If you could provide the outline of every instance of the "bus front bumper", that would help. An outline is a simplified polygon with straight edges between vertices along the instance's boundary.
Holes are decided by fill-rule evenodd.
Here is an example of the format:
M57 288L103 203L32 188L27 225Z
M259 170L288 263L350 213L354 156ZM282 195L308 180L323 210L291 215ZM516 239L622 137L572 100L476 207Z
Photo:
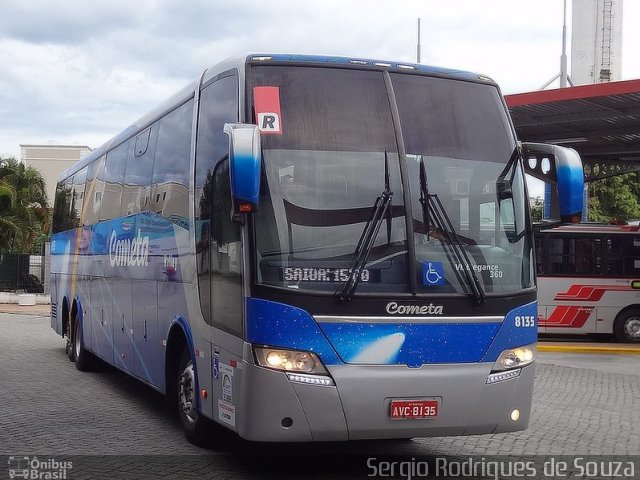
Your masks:
M518 431L527 428L529 421L534 380L534 364L522 368L518 377L489 384L487 382L493 363L424 365L422 367L342 365L327 367L336 386L322 386L293 382L283 373L251 365L245 364L246 394L239 412L238 433L246 439L257 441L298 442L311 441L338 441L364 439L381 439L482 434ZM390 405L392 400L417 400L421 399L438 400L438 413L436 417L424 419L390 419Z

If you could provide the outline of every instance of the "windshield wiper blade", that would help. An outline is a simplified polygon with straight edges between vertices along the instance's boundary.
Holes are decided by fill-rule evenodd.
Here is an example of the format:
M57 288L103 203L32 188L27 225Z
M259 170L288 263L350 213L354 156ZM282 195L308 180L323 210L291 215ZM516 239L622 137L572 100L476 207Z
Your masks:
M427 177L423 159L421 157L420 164L420 170L419 174L420 182L420 194L419 201L421 205L422 209L423 225L424 223L425 233L428 240L430 237L430 228L431 224L429 212L429 194Z
M444 235L456 258L462 267L463 273L468 285L478 304L484 303L486 299L486 294L480 282L467 253L464 248L456 231L442 203L437 194L430 194L428 188L427 176L423 158L420 161L420 202L422 206L423 220L427 236L429 239L431 218L436 228Z
M385 162L384 189L380 196L376 198L369 217L365 225L353 255L353 259L350 268L349 278L336 292L336 297L339 301L344 302L350 301L360 281L361 273L365 266L376 239L381 226L387 212L389 211L393 194L390 188L390 181L388 159L387 153L385 150ZM387 231L388 239L390 239L390 219L387 217Z
M390 193L389 200L387 208L386 221L387 244L390 245L391 243L392 227L392 218L393 214L392 201L392 197L393 193L390 190L390 177L388 165L388 155L385 149L385 191Z

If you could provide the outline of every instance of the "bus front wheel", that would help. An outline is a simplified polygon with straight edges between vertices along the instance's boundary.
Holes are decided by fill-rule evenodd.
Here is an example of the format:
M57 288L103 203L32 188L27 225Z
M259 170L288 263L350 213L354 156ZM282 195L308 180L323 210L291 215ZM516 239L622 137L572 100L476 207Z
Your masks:
M614 323L614 335L617 341L629 343L640 343L640 309L630 309L619 314Z
M176 391L178 415L184 432L187 439L192 443L199 445L204 443L208 426L205 418L198 413L197 405L198 397L197 385L194 366L189 353L185 348L181 356L178 370Z

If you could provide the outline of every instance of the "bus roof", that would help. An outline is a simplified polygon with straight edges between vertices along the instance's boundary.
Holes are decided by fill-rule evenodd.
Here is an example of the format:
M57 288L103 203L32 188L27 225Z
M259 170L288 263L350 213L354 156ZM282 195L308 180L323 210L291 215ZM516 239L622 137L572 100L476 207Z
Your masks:
M291 64L303 64L334 65L370 68L377 68L392 69L407 72L413 71L425 74L445 77L453 79L495 84L495 83L490 77L476 73L465 71L405 62L370 59L355 57L327 56L315 55L286 54L251 54L246 57L246 62L251 64L266 63Z
M109 151L143 130L165 114L193 97L197 86L205 83L221 73L236 69L239 75L244 75L244 65L249 64L253 65L260 64L296 65L349 66L353 68L372 69L385 69L407 73L413 72L426 75L458 80L497 85L490 77L466 71L449 69L406 62L389 61L349 57L291 54L260 54L252 53L228 58L205 70L198 79L193 81L105 143L94 150L75 164L63 171L59 177L58 182L67 178L102 156Z

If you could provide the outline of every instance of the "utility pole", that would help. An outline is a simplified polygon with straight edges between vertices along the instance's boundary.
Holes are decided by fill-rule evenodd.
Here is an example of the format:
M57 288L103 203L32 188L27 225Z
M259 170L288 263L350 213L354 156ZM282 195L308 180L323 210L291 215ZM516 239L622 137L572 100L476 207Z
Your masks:
M560 87L563 88L567 87L568 74L567 73L567 65L566 42L566 0L564 0L563 13L563 26L562 49L561 61L560 78Z
M420 18L418 18L417 21L417 63L419 64L421 61L421 31Z
M574 85L570 78L567 71L566 37L566 32L567 28L566 21L566 0L564 0L563 7L563 22L562 45L562 50L560 66L560 72L542 86L539 90L543 90L546 88L557 79L559 79L561 88L565 88L568 84L572 86Z

